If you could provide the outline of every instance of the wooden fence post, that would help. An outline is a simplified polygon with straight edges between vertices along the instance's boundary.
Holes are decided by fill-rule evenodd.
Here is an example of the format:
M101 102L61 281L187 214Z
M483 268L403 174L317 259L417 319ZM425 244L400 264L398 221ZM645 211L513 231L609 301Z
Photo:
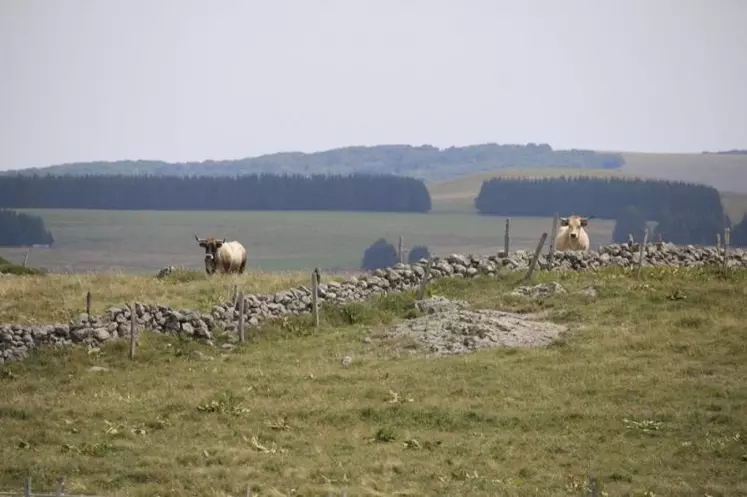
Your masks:
M31 476L27 476L25 484L25 491L24 493L25 497L31 497Z
M92 296L90 291L88 291L86 297L86 315L87 313L88 320L89 326L91 322L91 300Z
M25 255L23 263L23 266L26 267L27 265L28 258L31 250L31 247L29 247Z
M649 231L647 226L644 230L644 236L640 248L638 265L636 269L636 278L639 278L643 263L645 248L647 243Z
M532 276L538 261L540 254L548 235L547 232L544 232L541 237L532 259L528 270L526 275L524 279L526 280L530 280Z
M589 474L588 479L589 477L589 488L592 497L598 497L598 491L596 479L593 475L594 474Z
M252 495L251 488L250 484L247 484L245 491L245 497L251 497Z
M506 218L505 222L504 241L504 257L508 257L509 253L510 235L510 218Z
M130 335L129 352L129 356L130 360L134 360L135 352L136 325L136 315L135 302L131 306L131 328Z
M416 300L422 300L425 294L426 287L430 276L433 261L433 257L429 257L424 272L423 278L421 279L416 297Z
M239 332L239 341L241 344L245 343L245 299L243 291L238 294L239 320L238 330Z
M232 302L234 306L234 308L236 308L238 296L239 296L239 292L238 285L234 285L232 295Z
M557 235L559 227L559 215L560 214L556 213L553 219L552 229L550 243L548 258L548 270L552 269L554 257L555 249L555 242Z
M314 320L314 324L317 329L320 325L319 317L318 298L318 273L315 269L311 274L312 282L311 280L312 292L312 312Z
M398 249L398 262L403 264L404 260L404 255L403 251L404 249L403 236L399 236Z
M728 255L730 243L730 231L731 231L729 227L726 227L724 234L724 252L723 271L725 275L728 270Z
M59 477L57 485L56 493L57 497L61 497L63 495L64 491L65 479L64 475Z
M720 233L717 233L716 236L716 243L717 251L720 252L721 248L721 237Z

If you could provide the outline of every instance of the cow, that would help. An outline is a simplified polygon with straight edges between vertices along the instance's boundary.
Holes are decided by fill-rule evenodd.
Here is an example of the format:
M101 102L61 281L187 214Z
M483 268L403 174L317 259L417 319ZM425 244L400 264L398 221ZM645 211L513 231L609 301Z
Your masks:
M574 215L569 217L560 218L560 225L555 242L555 249L558 251L581 251L588 252L590 245L589 237L584 228L588 225L588 221L594 217L592 216L584 218L579 216Z
M243 274L246 266L247 258L247 252L243 245L237 241L226 242L226 239L220 240L212 237L200 239L195 232L195 237L200 247L205 248L205 269L208 276L217 272Z

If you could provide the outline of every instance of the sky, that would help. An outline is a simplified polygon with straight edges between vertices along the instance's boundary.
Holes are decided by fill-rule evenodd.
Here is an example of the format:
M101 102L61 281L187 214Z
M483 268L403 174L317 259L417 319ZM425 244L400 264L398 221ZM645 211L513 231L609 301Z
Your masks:
M699 152L747 147L747 0L219 0L0 0L0 169L36 167L79 161L141 159L188 161L235 159L285 151L311 152L353 145L404 144L444 147L484 143L549 143L552 147L661 152Z

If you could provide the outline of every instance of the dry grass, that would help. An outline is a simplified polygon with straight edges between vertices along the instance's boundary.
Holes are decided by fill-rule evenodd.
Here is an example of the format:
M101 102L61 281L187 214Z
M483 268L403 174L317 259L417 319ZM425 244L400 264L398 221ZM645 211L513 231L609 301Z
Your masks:
M566 275L537 273L537 280L558 280L571 292L530 303L507 295L518 275L497 279L440 281L432 287L434 293L467 299L481 306L539 312L570 325L573 331L556 347L533 350L485 350L468 356L437 359L411 357L381 343L365 344L362 339L409 310L410 294L324 311L322 329L312 330L307 318L252 334L251 342L230 352L154 335L145 337L133 364L116 343L93 355L79 350L48 351L23 363L0 367L0 420L4 442L0 448L0 487L20 488L27 472L33 476L35 489L52 488L57 475L67 475L69 491L112 496L238 496L249 482L257 495L321 495L347 488L350 496L435 495L580 496L586 472L593 472L608 496L725 496L745 494L747 380L743 309L747 293L747 273L739 272L726 281L709 270L646 270L639 282L617 271ZM592 284L597 286L597 299L573 293ZM348 369L339 364L345 354L355 359ZM93 365L107 367L108 371L88 371Z
M234 286L238 284L242 291L267 293L301 284L310 285L310 274L298 272L275 272L250 271L242 275L218 275L211 277L199 272L180 271L164 279L159 279L153 276L137 275L115 272L100 274L89 273L51 274L44 276L0 277L0 323L39 324L66 322L78 313L85 312L86 292L92 291L92 313L99 314L112 306L125 304L137 301L208 311L215 305L231 298Z

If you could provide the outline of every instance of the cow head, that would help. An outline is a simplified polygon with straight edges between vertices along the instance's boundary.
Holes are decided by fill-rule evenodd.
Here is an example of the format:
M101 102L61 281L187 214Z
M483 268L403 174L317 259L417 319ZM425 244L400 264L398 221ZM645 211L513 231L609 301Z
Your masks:
M215 271L217 264L216 256L217 251L226 241L226 239L221 240L211 237L200 239L195 232L195 238L199 246L205 248L205 256L204 261L207 274L211 274Z
M560 218L560 225L563 226L568 227L568 233L571 239L577 239L582 228L584 228L588 225L588 221L593 218L593 216L585 217L575 216Z

